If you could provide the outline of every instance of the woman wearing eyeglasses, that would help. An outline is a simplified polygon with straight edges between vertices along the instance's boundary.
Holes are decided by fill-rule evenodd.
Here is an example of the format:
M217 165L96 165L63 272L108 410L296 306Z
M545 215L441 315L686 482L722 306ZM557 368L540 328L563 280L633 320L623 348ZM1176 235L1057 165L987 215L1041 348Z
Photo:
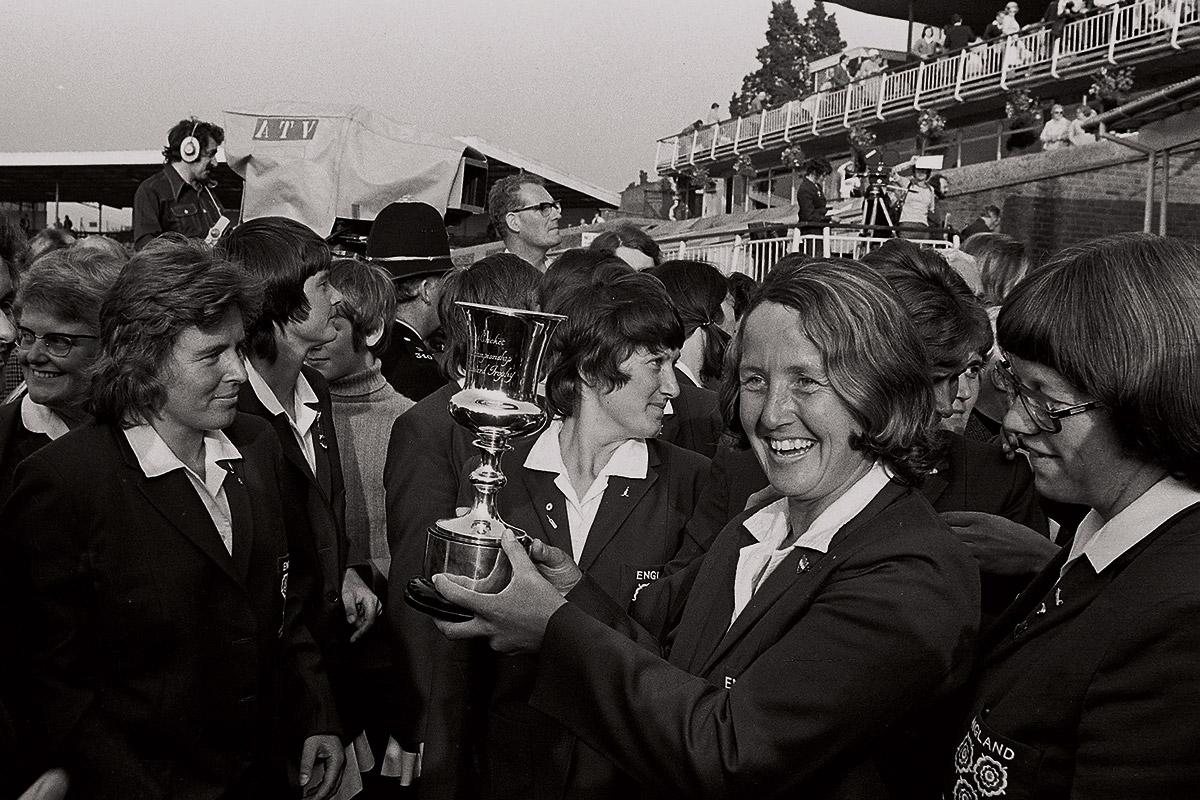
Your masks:
M15 314L18 322L17 357L25 388L0 409L0 502L11 493L13 472L21 459L90 418L84 407L90 384L90 368L99 354L98 313L103 298L125 261L93 250L71 248L52 252L38 259L25 274L16 297Z
M1039 492L1057 501L1086 504L1090 509L1073 538L995 624L984 641L969 723L956 753L949 797L1056 798L1195 797L1200 777L1200 509L1200 251L1181 242L1145 234L1121 234L1070 249L1020 283L1009 296L999 318L998 335L1011 404L1003 423L1028 455Z

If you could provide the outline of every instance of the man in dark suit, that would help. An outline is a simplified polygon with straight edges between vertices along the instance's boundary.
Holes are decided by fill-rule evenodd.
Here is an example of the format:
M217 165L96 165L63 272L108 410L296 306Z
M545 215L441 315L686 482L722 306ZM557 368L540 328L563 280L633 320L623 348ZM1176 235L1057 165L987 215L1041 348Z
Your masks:
M256 312L258 288L237 267L216 260L200 245L162 240L149 245L131 261L113 287L101 315L102 350L93 400L96 420L44 447L21 463L0 530L12 558L5 564L23 602L14 650L29 654L29 704L39 755L69 770L74 793L87 798L277 798L299 795L301 785L323 799L336 790L343 764L340 725L317 647L304 624L308 595L292 580L293 550L285 529L278 443L265 422L236 412L237 391L247 375L239 352L245 333L243 321Z
M818 232L829 223L828 205L823 190L822 183L832 170L827 159L812 158L805 162L803 178L797 187L797 201L799 205L798 222L802 233L813 233Z
M438 327L438 309L442 277L453 268L446 231L442 218L432 206L420 201L400 201L385 207L374 221L368 240L366 257L369 262L385 268L392 276L397 296L397 311L389 345L379 356L384 376L397 391L415 402L424 398L446 383L434 353L427 343L428 338Z
M979 217L959 233L960 241L964 242L972 236L977 233L991 232L996 230L1000 223L1001 211L996 205L989 205L983 211Z

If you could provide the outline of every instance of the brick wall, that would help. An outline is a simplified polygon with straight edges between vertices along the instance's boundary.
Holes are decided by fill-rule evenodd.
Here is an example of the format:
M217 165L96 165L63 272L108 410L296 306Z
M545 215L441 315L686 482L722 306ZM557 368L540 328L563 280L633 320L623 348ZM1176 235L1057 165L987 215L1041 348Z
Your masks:
M1035 255L1043 257L1071 244L1115 232L1143 230L1146 157L1104 141L1073 152L1063 151L1028 156L949 172L953 187L961 190L939 202L939 214L951 212L951 224L959 229L977 218L982 207L994 204L1002 209L1001 231L1026 241ZM1170 162L1167 232L1171 235L1200 241L1200 146L1187 151L1171 153ZM1162 183L1161 158L1156 171L1156 195L1152 230L1158 231L1158 207Z

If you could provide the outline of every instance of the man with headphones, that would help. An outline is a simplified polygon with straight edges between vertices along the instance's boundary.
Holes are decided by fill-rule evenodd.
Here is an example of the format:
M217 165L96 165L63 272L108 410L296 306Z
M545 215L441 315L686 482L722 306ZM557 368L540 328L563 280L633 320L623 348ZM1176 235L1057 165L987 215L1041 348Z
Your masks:
M217 150L224 140L224 130L216 125L193 118L179 121L170 129L166 146L162 152L166 162L162 171L141 182L135 195L133 214L135 249L139 250L159 234L170 231L180 233L190 238L217 240L229 222L212 192L215 183L211 178L217 163Z

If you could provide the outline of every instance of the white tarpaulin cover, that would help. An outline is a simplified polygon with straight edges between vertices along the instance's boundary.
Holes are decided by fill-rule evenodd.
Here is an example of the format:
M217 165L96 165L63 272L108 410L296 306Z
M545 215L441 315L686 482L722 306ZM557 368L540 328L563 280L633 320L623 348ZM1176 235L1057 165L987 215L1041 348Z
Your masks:
M271 102L251 111L225 111L225 152L228 165L245 180L242 205L243 220L272 215L288 216L306 224L323 237L329 234L336 217L373 219L382 208L406 195L427 202L444 215L465 146L451 138L427 134L362 106L323 105L297 102Z

